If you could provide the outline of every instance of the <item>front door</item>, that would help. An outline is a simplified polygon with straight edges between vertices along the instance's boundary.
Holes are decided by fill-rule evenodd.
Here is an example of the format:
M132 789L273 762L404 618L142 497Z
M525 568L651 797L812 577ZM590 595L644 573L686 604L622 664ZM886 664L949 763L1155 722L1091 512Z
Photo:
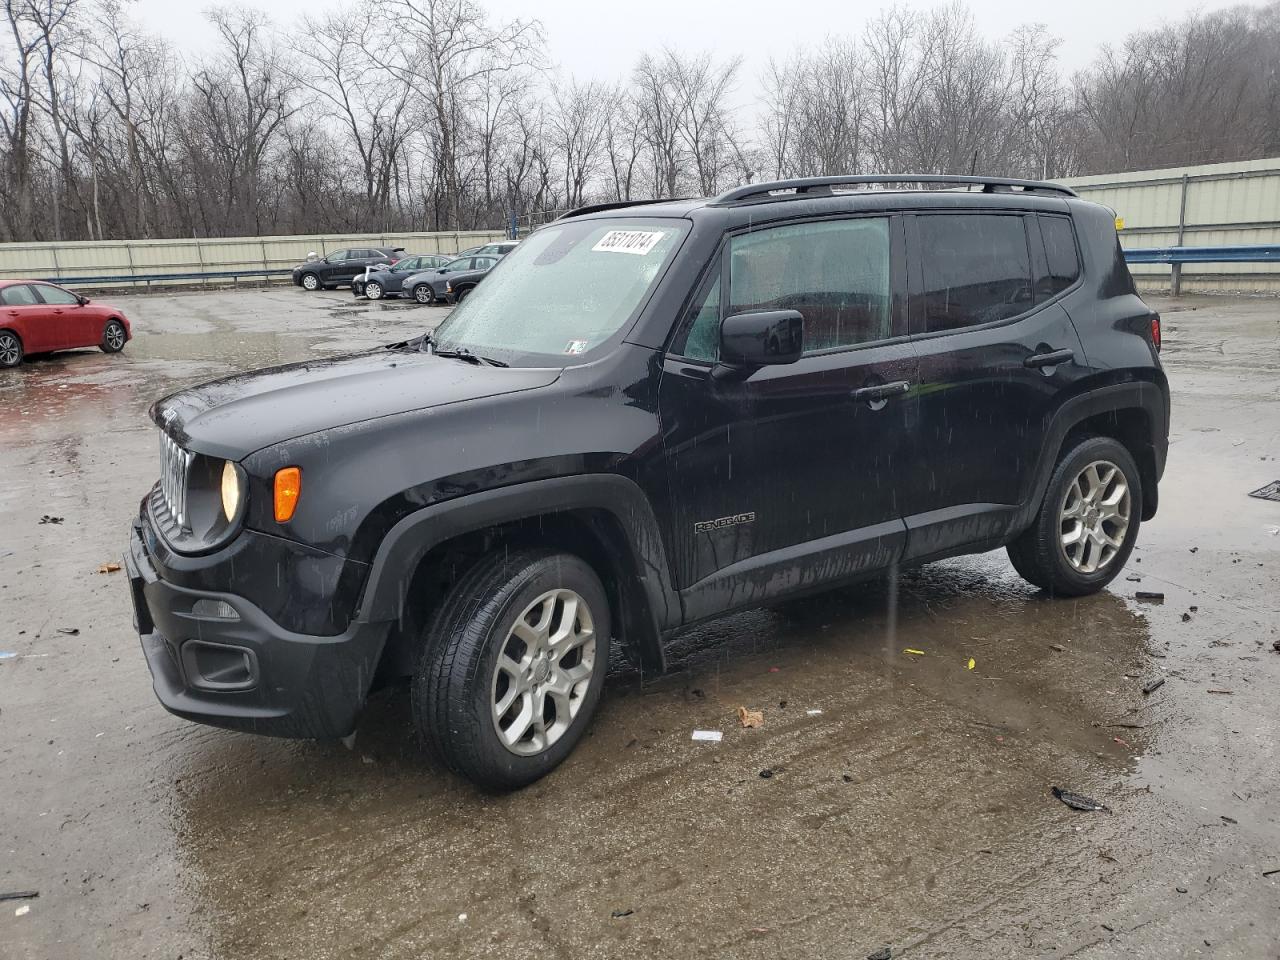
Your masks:
M688 622L786 593L843 579L892 564L903 548L905 536L895 478L911 448L905 418L907 392L916 378L915 359L905 333L904 282L900 275L901 223L892 217L863 217L812 221L753 230L731 236L704 281L664 363L659 399L667 473L669 541ZM805 355L795 364L760 368L745 378L714 376L720 321L728 314L794 308L804 316Z
M84 308L76 295L64 289L47 284L32 284L38 295L45 304L51 323L61 331L64 347L81 347L94 345L102 341L104 325L95 311Z
M914 458L917 467L904 487L904 513L910 530L907 557L919 560L957 548L993 546L1002 542L1018 506L1031 495L1034 470L1062 392L1085 372L1083 351L1069 317L1056 298L1065 284L1045 281L1045 252L1035 215L980 213L920 214L907 219L912 337L920 363L920 388L915 396L918 446Z

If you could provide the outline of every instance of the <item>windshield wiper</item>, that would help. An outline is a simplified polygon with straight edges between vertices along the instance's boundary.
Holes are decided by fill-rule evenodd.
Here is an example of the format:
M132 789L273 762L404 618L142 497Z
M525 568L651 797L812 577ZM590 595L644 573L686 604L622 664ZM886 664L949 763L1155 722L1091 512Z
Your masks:
M457 359L477 365L488 365L498 367L509 367L508 363L492 358L478 355L466 348L443 350L436 345L434 341L430 341L435 348L432 352L435 356L446 358Z
M435 356L451 359L456 359L476 365L488 365L496 367L510 367L509 363L493 358L478 355L466 348L448 349L440 349L440 345L428 332L416 338L388 345L386 349L393 349L414 350L418 352L429 352Z

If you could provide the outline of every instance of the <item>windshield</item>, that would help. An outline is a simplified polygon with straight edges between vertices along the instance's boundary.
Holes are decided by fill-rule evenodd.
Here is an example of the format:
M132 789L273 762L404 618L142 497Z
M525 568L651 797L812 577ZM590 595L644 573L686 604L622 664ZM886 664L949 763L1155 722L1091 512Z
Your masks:
M545 226L520 243L441 325L433 336L443 350L465 348L477 354L530 354L563 358L583 355L612 337L635 315L689 229L688 221L661 219L595 219Z

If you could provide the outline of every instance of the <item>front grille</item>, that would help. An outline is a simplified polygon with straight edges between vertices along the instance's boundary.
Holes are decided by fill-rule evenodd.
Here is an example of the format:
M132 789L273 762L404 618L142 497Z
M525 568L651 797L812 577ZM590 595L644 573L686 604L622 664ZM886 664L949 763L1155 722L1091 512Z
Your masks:
M193 457L191 453L182 449L175 441L162 431L160 435L161 464L160 493L167 511L174 521L179 531L186 526L186 518L187 474Z

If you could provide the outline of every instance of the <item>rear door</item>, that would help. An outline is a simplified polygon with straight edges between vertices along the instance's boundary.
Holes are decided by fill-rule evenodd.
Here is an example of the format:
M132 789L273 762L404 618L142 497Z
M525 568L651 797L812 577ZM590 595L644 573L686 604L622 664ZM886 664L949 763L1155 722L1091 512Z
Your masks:
M906 542L895 482L910 452L905 396L916 376L914 355L906 335L901 223L889 217L857 217L795 223L731 235L701 287L664 362L659 401L668 492L669 543L689 620L892 564ZM744 379L713 377L721 319L733 313L794 308L804 316L805 355L794 364L761 368ZM871 397L857 391L886 387L888 396Z
M909 531L906 558L919 559L960 547L987 548L1003 540L1017 507L1031 496L1034 469L1052 416L1066 391L1085 371L1081 344L1052 284L1045 283L1044 249L1033 214L984 212L920 213L907 218L911 335L920 363L919 388L915 396L915 468L903 477L904 514Z
M97 311L83 307L76 295L64 289L47 284L33 284L36 293L46 305L55 326L61 329L65 340L64 347L94 346L102 341L103 325Z
M24 351L28 354L61 349L69 345L70 338L64 316L55 314L40 300L32 285L17 284L0 288L0 325L14 329L22 340Z

